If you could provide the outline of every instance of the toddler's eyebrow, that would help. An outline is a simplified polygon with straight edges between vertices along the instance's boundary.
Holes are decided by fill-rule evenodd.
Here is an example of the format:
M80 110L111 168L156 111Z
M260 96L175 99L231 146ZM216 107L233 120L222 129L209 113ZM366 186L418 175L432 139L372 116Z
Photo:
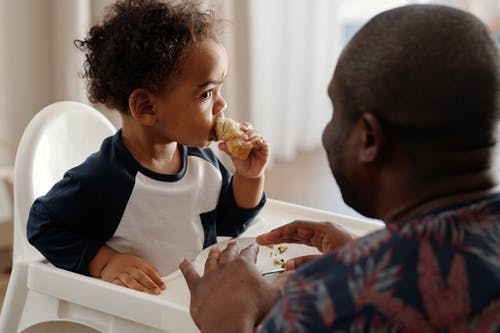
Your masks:
M216 85L221 84L223 80L211 80L206 82L205 82L199 85L199 88L201 88L211 85Z

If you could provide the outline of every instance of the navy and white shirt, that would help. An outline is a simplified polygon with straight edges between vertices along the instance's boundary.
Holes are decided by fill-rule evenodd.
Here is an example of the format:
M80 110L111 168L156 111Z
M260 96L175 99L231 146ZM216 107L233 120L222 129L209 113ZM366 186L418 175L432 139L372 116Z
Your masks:
M158 174L144 167L134 158L120 140L121 129L115 135L104 140L100 150L90 156L80 165L66 172L63 178L44 196L37 199L31 207L27 228L28 239L51 263L58 267L88 275L88 264L104 244L120 252L127 252L141 256L156 266L163 276L176 270L179 257L193 258L204 248L216 242L216 236L236 236L243 232L264 205L265 195L255 209L239 209L234 199L232 188L232 175L217 158L212 150L182 146L182 168L177 174Z

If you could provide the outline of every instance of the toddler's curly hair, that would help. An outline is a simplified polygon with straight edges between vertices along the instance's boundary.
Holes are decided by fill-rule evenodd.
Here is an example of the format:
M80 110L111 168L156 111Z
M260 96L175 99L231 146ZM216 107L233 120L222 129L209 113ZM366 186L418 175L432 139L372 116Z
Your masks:
M217 39L217 29L218 23L212 11L202 9L199 3L190 1L130 0L119 0L109 8L102 23L92 27L85 39L74 41L76 47L85 53L85 59L81 76L87 80L88 98L93 103L101 103L124 114L129 114L129 97L134 89L144 88L157 93L179 69L186 50L192 46L207 39Z

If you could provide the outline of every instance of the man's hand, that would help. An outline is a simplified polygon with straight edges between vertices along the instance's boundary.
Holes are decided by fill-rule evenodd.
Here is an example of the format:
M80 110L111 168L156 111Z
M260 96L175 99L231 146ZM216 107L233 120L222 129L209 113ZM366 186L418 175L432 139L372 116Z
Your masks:
M233 241L228 244L226 249L222 251L216 247L210 250L205 266L205 272L201 278L188 260L183 259L180 264L180 268L186 280L191 294L190 311L195 323L204 333L213 332L253 332L254 328L264 317L281 295L279 288L263 278L255 265L259 246L251 245L240 252L237 242Z
M141 257L131 254L117 252L109 258L109 260L100 273L100 277L104 280L118 285L153 294L160 294L166 287L160 276L159 271L150 263Z
M275 229L267 233L260 235L256 238L258 244L263 245L286 243L297 243L315 247L324 254L330 252L352 240L353 236L341 226L333 223L327 222L295 221ZM290 259L286 264L286 270L293 270L306 263L318 257L317 255L311 255Z

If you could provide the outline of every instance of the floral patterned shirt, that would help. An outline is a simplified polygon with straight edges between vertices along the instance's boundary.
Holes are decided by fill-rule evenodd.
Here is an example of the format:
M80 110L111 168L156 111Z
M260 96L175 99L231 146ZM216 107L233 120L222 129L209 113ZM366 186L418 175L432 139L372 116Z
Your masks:
M274 307L262 327L262 332L417 332L500 332L500 193L483 199L429 213L402 224L390 226L352 242L300 269L289 278L285 295Z

